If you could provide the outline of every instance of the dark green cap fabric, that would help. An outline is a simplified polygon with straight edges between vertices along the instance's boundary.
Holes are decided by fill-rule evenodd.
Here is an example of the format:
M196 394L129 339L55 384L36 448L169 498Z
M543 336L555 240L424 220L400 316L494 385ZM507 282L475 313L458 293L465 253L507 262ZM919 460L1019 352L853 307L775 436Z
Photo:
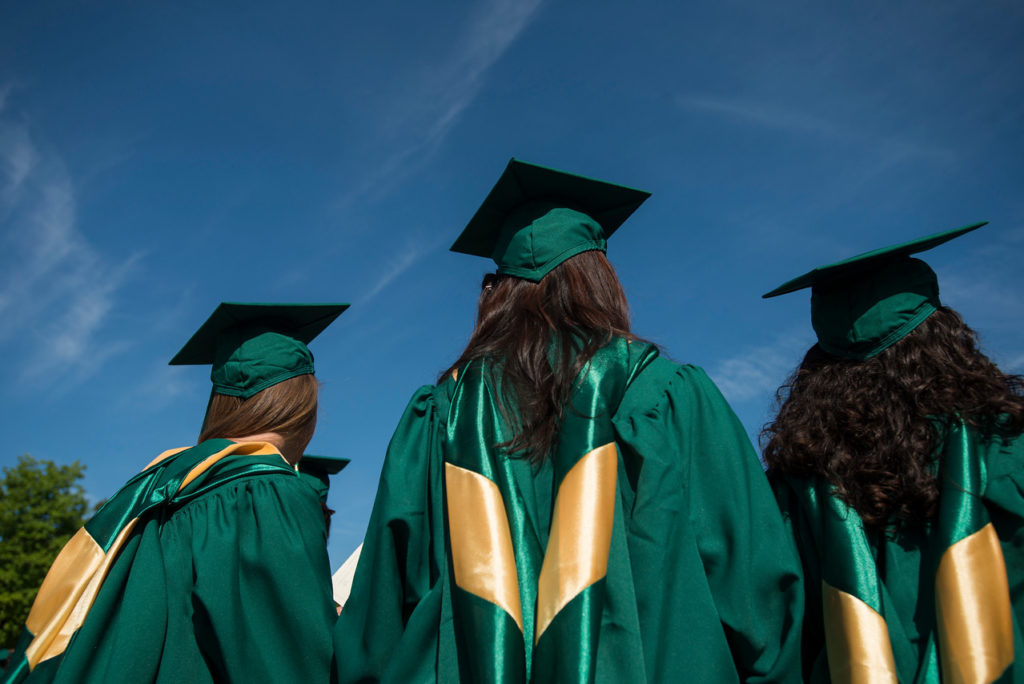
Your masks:
M986 221L869 252L813 270L786 283L762 296L768 298L806 288L812 287L811 316L820 347L830 354L852 359L865 360L877 355L916 328L941 305L936 275L928 265L909 256L930 249L983 226Z
M212 364L211 377L214 392L247 398L271 386L293 377L314 373L313 356L306 345L348 308L348 304L261 304L221 303L207 320L170 362L171 365Z
M812 324L822 349L833 355L864 360L876 355L912 331L940 306L938 281L935 274L925 262L914 258L905 257L885 263L873 270L868 278L856 278L852 282L836 286L813 287L811 305Z
M300 476L314 488L322 501L326 501L327 494L330 486L329 476L337 474L349 464L349 459L336 457L312 455L306 454L299 460L298 467Z
M605 251L607 238L649 197L649 193L512 159L465 229L452 246L451 251L492 258L498 266L497 273L516 276L536 282L565 260L582 252L593 250Z

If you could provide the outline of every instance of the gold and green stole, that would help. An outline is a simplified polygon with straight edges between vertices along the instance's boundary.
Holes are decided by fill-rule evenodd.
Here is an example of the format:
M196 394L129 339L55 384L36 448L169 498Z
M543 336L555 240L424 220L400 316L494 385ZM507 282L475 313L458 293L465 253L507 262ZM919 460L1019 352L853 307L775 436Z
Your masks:
M887 608L893 605L877 569L872 547L859 515L831 494L825 484L792 483L813 529L821 568L824 627L829 669L833 683L911 682L916 681L980 683L997 681L1014 661L1012 612L1006 568L999 540L981 498L986 484L986 466L975 435L958 420L947 431L941 457L940 480L940 510L927 535L922 554L922 572L933 572L935 624L932 632L922 634L925 663L919 662L918 650L910 644L896 616L887 616Z
M480 363L468 364L454 391L447 421L444 477L448 555L453 587L453 613L462 679L478 682L588 682L594 679L607 570L617 503L618 453L611 420L630 378L643 363L630 364L627 342L621 340L599 351L582 377L561 427L557 447L549 457L550 479L523 477L524 461L500 456L494 446L511 438L491 383L484 380ZM550 492L536 491L547 483Z
M164 452L106 502L88 523L74 535L60 552L41 585L5 674L4 683L13 684L31 677L31 681L50 681L56 673L65 652L80 627L84 623L110 569L140 520L147 516L159 515L169 507L181 505L211 489L234 479L262 473L295 473L275 448L265 443L239 443L216 438L192 447Z

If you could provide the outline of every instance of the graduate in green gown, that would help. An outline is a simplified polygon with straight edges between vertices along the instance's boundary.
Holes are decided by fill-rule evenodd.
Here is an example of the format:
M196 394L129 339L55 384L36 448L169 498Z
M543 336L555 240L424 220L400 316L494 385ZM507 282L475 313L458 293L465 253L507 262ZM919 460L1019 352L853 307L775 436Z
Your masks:
M779 394L779 414L767 429L766 462L781 505L796 534L804 566L807 592L804 649L805 674L811 682L963 682L1024 681L1022 622L1024 618L1024 390L1024 379L1003 373L978 350L976 335L955 312L940 303L936 275L924 262L911 256L981 227L977 224L868 253L810 272L764 295L768 297L812 287L811 314L818 341Z
M630 332L627 302L605 253L607 239L649 194L512 160L452 250L493 258L499 269L485 278L476 325L465 352L434 384L415 391L391 441L353 586L335 631L335 666L339 682L754 682L799 681L799 618L803 594L798 559L750 442L726 401L701 368L671 362Z
M42 584L3 682L18 682L272 682L326 681L330 678L331 631L335 621L321 492L295 469L316 425L317 389L312 355L306 345L342 312L346 305L264 305L222 304L171 362L177 364L212 364L213 390L198 445L164 452L113 495L63 549Z
M327 532L330 533L330 521L335 511L327 506L327 497L330 486L330 476L339 474L349 463L349 459L327 456L304 454L299 463L299 475L318 493L323 513Z

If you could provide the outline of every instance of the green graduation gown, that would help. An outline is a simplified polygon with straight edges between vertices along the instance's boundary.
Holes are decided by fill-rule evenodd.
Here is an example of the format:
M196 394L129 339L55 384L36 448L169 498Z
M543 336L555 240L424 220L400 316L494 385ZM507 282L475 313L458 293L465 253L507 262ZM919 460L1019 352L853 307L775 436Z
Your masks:
M939 464L940 502L938 517L925 527L899 532L866 530L857 513L831 494L827 482L783 477L773 481L784 516L793 527L804 566L807 596L803 656L806 679L812 682L1024 682L1024 667L1014 663L1014 654L1024 654L1021 626L1024 615L1024 438L1000 433L983 438L956 420L945 426Z
M649 345L616 340L598 352L585 371L562 423L555 452L538 469L523 459L505 457L494 447L511 436L497 403L487 363L473 361L436 387L423 387L414 394L389 446L352 592L335 629L335 669L339 682L762 682L799 680L799 618L803 593L798 560L755 453L734 413L702 369L665 360Z
M332 598L324 519L318 495L268 443L238 443L217 439L189 449L166 452L113 496L64 548L43 583L3 682L128 682L316 682L330 679L331 632L336 615Z

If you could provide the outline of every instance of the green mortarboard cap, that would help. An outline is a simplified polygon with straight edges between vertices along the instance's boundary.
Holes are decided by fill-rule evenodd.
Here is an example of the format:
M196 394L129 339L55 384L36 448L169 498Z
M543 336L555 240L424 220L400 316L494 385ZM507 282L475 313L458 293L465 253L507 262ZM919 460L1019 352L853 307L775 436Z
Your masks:
M768 298L812 287L811 313L812 323L822 349L831 354L851 359L866 360L878 354L911 332L940 306L937 278L929 265L909 255L928 250L983 226L986 221L868 252L813 270L785 283L762 296Z
M451 251L492 258L498 266L497 272L537 282L559 264L581 252L595 250L605 251L607 238L649 197L650 193L539 166L512 159L469 223L452 246Z
M293 377L314 372L313 357L306 345L348 308L348 304L261 304L221 303L213 313L171 361L170 365L212 364L211 377L214 392L247 398L273 385Z
M330 484L329 476L337 474L348 465L350 459L336 457L312 455L306 454L299 461L298 467L300 476L315 488L322 501L325 501Z

